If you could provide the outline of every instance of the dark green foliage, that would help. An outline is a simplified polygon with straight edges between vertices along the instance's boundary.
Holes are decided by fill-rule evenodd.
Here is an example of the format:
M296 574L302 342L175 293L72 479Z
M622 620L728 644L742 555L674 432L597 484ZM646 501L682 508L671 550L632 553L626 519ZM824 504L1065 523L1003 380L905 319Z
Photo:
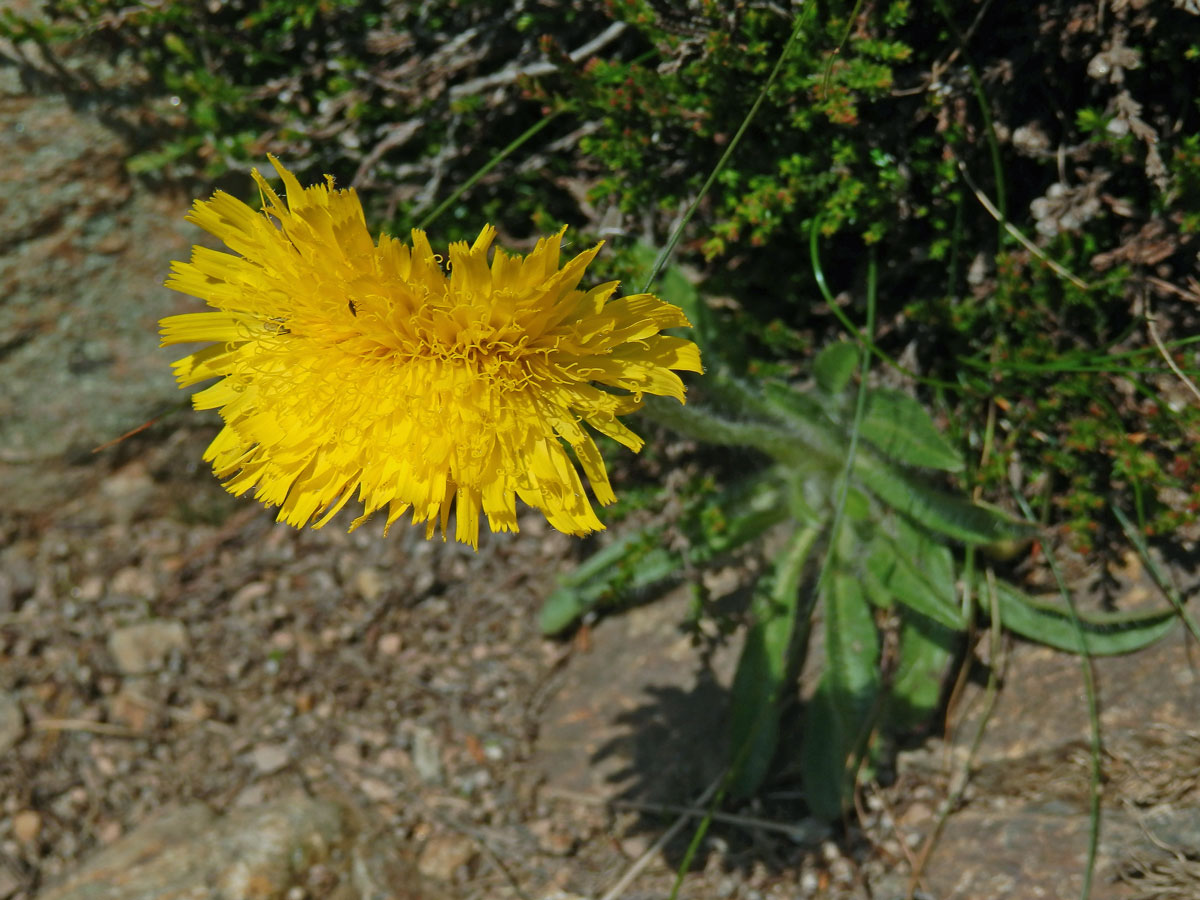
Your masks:
M911 61L912 49L898 35L909 16L908 2L890 2L868 33L853 33L836 58L852 4L832 3L825 18L804 31L746 138L746 148L721 174L709 201L707 236L698 243L709 260L741 247L764 247L795 234L817 213L830 233L845 227L873 242L883 237L909 179L899 173L893 156L863 140L865 134L896 111L887 100L895 85L895 68ZM561 83L543 82L542 97L601 127L580 145L584 154L600 162L603 172L594 189L595 195L614 197L627 212L678 208L693 196L745 115L792 25L775 7L710 3L708 16L697 16L692 34L682 37L639 2L611 2L612 15L635 24L654 53L632 62L597 60L579 70L567 71ZM687 165L663 165L670 160L687 160Z
M1200 429L1200 405L1184 398L1184 388L1154 345L1147 343L1147 327L1136 318L1127 287L1133 275L1127 266L1120 266L1094 280L1086 293L1053 274L1023 251L1000 255L990 297L941 312L946 341L957 347L958 378L968 387L958 405L961 421L982 421L993 404L997 423L995 445L973 477L991 493L1004 491L1014 468L1049 501L1049 520L1063 523L1077 546L1093 547L1102 528L1112 529L1105 510L1114 494L1126 498L1141 511L1149 534L1164 535L1195 521L1200 505L1200 446L1194 438ZM1056 259L1081 262L1094 253L1078 248L1087 242L1061 235L1052 246ZM1183 341L1173 348L1177 364L1193 373L1197 368ZM934 304L912 304L908 311L914 320L935 324L928 314Z

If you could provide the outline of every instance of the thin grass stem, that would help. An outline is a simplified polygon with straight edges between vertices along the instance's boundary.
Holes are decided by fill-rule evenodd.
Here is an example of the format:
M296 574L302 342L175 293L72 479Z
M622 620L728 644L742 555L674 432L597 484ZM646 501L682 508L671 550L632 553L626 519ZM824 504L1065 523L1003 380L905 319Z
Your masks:
M791 33L757 97L700 190L676 225L656 259L641 289L641 293L648 292L680 240L684 230L700 204L711 188L719 174L724 169L765 99L785 60L799 36L810 11L816 7L814 3L806 3L802 11L797 17Z
M999 247L1004 245L1007 221L1007 195L999 146L991 113L981 79L966 47L967 38L957 26L943 0L933 0L935 5L958 40L960 53L964 61L984 123L984 132L988 145L996 188L996 205L1000 227L998 238Z
M1196 640L1200 642L1200 626L1187 611L1179 594L1161 568L1150 554L1148 546L1139 529L1135 527L1123 510L1114 504L1110 508L1114 516L1122 527L1126 537L1133 546L1153 579L1171 603L1189 631ZM1139 520L1144 525L1142 514L1139 509Z
M921 375L906 367L882 350L862 333L836 302L826 280L820 258L818 237L820 217L816 215L810 224L809 233L810 261L818 288L831 311L856 342L868 349L885 364L922 384L939 387L959 392L963 390L961 385Z
M418 223L417 228L424 230L482 178L505 159L553 122L561 112L556 110L535 123L496 154Z

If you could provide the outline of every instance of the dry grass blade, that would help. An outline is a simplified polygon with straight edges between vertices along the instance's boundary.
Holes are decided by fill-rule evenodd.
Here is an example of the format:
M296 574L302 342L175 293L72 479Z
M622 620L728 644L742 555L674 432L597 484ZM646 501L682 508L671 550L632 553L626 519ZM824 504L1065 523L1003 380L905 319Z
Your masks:
M715 821L739 827L782 834L792 841L802 842L808 840L820 830L829 831L823 826L813 827L814 820L803 820L799 823L778 822L757 817L709 810L701 806L642 802L607 798L585 793L555 788L545 788L542 795L568 801L623 810L669 815L679 815L701 818L709 816Z
M637 859L614 885L599 900L617 900L649 864L683 828L692 818L690 812L682 815ZM710 800L724 780L725 776L723 772L697 797L692 806L701 807Z
M1149 335L1163 359L1171 370L1198 400L1200 398L1200 391L1195 384L1181 369L1175 361L1159 335L1153 310L1148 293L1143 286L1141 300L1142 310Z
M33 730L50 732L73 731L83 732L123 738L146 738L147 734L126 727L108 723L82 719L66 719L48 718L34 721L31 726Z
M1091 285L1084 281L1051 258L1004 217L994 203L974 182L962 161L956 158L957 166L965 181L980 203L1005 229L1021 245L1058 275L1082 290L1090 290Z

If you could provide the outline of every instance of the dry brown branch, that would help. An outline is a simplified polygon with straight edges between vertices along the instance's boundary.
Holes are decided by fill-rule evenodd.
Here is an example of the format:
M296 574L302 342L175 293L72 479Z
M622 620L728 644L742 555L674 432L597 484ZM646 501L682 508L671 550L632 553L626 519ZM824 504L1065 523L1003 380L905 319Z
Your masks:
M542 61L524 66L510 66L495 73L477 78L450 88L449 93L452 99L477 94L488 89L510 84L522 77L535 77L552 73L556 68L554 64ZM579 62L606 46L622 34L627 27L624 22L614 22L599 35L568 54L568 58L573 62Z

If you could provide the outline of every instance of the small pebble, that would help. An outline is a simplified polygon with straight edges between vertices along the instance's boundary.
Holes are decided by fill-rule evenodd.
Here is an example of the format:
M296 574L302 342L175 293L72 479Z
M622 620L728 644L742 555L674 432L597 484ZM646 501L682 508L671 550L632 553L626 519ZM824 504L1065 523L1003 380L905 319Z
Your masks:
M378 803L394 803L396 799L396 792L392 787L382 780L373 778L365 778L358 784L361 790L372 801Z
M287 766L291 758L286 748L275 744L259 744L252 752L251 756L254 767L260 774L267 775L275 773Z
M478 853L475 843L465 836L458 834L445 834L432 836L423 847L418 860L418 870L425 876L441 882L450 882L460 867L467 865L474 860Z
M18 812L13 816L12 831L13 835L20 843L29 844L35 842L41 833L42 825L42 819L39 813L34 810L25 809Z
M372 567L368 567L359 571L354 578L353 585L356 592L366 601L373 602L382 594L385 586L383 578L378 569Z
M158 590L154 580L150 573L136 567L129 566L118 570L113 576L109 583L109 590L112 594L147 600L154 600L158 594Z
M271 589L266 583L259 581L248 583L236 591L230 601L231 607L236 610L251 610L257 600L268 595Z
M380 635L377 646L379 653L386 656L393 656L400 652L402 648L402 639L400 634L391 632Z
M419 727L414 730L412 740L412 753L413 763L421 779L427 783L440 783L444 777L439 743L431 730L425 727Z
M82 602L91 603L98 601L104 595L104 581L101 576L93 574L84 578L73 592L74 597Z
M172 651L183 651L187 649L187 634L182 622L166 619L143 622L119 628L109 635L108 649L121 673L127 675L139 675L160 670Z
M353 769L358 767L362 762L362 754L358 744L350 741L343 741L336 745L333 751L333 758L342 767L348 769Z

